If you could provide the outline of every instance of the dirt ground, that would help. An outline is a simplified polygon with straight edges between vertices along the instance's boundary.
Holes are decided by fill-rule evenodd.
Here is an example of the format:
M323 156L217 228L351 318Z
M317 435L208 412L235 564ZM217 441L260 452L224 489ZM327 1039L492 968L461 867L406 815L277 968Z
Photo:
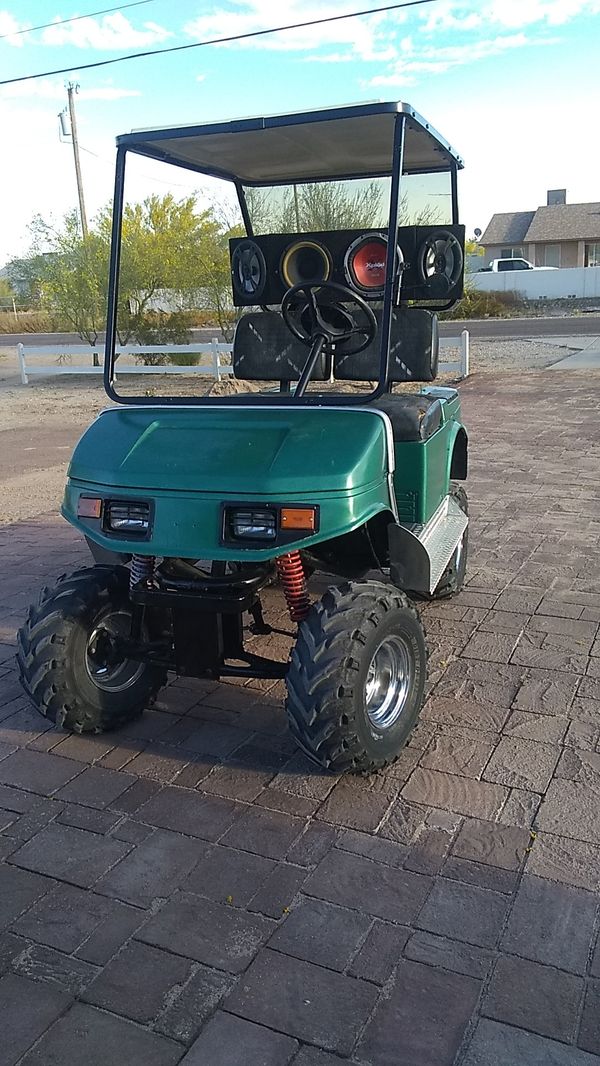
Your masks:
M27 387L20 383L15 348L0 348L0 526L57 511L60 505L70 453L79 436L99 412L110 405L99 377L78 377L71 375L47 378L34 376ZM523 369L542 369L570 352L536 340L478 340L471 343L471 370L472 374ZM236 387L227 379L218 384L196 377L188 379L188 388L197 394L211 391L225 393ZM174 378L160 379L154 376L144 379L144 391L148 391L148 398L162 390L160 381L165 380L168 388L173 388ZM441 384L451 383L451 378L444 374L439 380ZM245 382L243 391L258 388ZM141 388L138 376L133 380L137 389ZM178 387L186 380L177 378Z

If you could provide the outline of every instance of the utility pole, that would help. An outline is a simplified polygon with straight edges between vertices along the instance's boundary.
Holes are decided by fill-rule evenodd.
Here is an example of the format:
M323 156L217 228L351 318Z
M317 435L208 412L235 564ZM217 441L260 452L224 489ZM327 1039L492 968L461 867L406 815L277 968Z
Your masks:
M68 102L75 168L77 184L82 234L84 238L88 236L88 229L84 198L79 152L79 148L74 101L74 94L78 89L78 85L74 83L67 84Z

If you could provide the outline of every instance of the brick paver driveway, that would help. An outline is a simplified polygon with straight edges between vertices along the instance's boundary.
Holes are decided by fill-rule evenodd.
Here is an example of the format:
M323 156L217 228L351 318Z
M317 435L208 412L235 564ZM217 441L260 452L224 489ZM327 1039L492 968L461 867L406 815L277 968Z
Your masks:
M129 1066L333 1066L344 1061L388 1066L600 1066L600 947L596 945L600 868L600 428L600 384L577 374L476 376L461 388L472 435L472 550L468 588L454 601L424 609L432 650L431 692L419 728L395 767L378 777L340 779L313 771L292 749L281 711L281 688L173 681L153 711L120 734L88 739L61 735L40 718L20 692L13 665L14 630L32 593L59 572L87 561L87 553L65 524L52 518L2 531L2 614L0 620L0 933L1 1066L103 1066L117 1062Z

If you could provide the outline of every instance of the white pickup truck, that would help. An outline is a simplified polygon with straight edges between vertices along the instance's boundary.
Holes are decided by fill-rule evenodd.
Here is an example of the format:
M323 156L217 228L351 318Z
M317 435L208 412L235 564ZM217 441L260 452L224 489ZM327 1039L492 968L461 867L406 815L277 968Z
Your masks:
M553 267L541 266L537 267L526 259L517 257L510 258L501 258L492 260L487 266L480 268L480 272L501 272L519 270L546 270L557 269Z

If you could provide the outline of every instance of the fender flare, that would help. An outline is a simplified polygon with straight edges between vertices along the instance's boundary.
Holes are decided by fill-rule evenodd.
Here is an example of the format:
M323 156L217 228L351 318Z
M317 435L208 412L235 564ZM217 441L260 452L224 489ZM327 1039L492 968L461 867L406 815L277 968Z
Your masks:
M448 481L457 480L466 480L468 471L468 435L466 429L461 424L455 423L453 427L448 449L447 474Z

